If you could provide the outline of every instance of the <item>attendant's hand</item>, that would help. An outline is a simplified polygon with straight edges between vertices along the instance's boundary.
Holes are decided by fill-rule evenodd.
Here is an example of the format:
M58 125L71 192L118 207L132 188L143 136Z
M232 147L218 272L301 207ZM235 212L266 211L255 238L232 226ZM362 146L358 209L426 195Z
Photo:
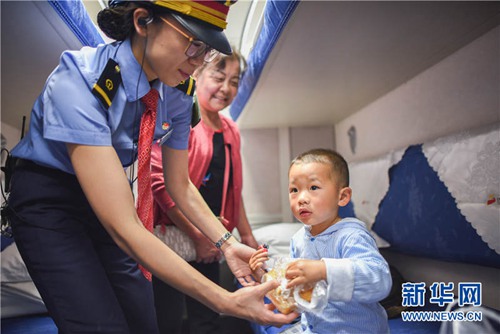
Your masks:
M256 286L242 288L231 294L233 295L229 298L235 302L231 304L227 313L239 317L261 324L268 324L279 327L292 321L299 315L295 312L286 315L279 313L274 313L275 306L272 304L264 304L264 296L270 291L278 287L280 282L273 280Z
M232 272L242 286L248 286L255 285L256 283L252 276L252 272L248 262L255 250L239 242L233 237L227 241L226 241L222 248L227 263Z
M326 267L324 262L320 260L298 260L289 264L285 273L285 276L289 281L286 288L291 288L303 284L313 284L317 282L322 280L326 280Z

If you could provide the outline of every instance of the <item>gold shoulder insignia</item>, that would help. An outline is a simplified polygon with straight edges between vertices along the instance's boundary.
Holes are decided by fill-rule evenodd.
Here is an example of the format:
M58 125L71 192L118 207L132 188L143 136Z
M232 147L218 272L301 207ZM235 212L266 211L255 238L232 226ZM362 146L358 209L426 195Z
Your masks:
M182 82L178 85L175 87L185 93L186 95L193 96L193 95L195 91L195 81L192 77L188 77L190 78Z
M98 98L108 110L122 81L119 65L113 59L109 59L102 73L98 80L94 85L92 91L94 95Z
M201 114L199 108L199 104L196 95L194 95L193 102L192 110L191 127L194 128L201 120Z

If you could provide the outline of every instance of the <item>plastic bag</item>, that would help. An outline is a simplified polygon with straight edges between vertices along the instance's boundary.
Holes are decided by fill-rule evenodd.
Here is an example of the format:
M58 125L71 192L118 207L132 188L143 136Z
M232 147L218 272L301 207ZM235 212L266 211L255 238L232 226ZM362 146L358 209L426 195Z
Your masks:
M311 286L300 285L294 288L288 289L286 288L288 281L285 276L286 270L289 264L300 259L282 258L275 259L273 267L263 276L262 281L277 280L281 283L277 288L271 291L266 295L273 303L281 313L288 314L294 311L304 312L319 313L323 310L327 303L327 283L323 280L316 283Z

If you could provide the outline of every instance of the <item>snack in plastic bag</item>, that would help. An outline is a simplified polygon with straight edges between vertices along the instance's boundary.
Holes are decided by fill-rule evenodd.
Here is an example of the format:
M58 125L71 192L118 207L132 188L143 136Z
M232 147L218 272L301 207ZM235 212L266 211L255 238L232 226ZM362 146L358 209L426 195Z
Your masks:
M327 286L325 281L318 282L312 286L306 286L302 285L289 289L286 288L288 281L285 276L285 273L289 263L300 259L281 258L276 259L274 267L265 274L262 279L263 283L270 280L277 280L281 283L277 288L271 291L266 295L281 313L288 314L294 311L320 313L327 304Z

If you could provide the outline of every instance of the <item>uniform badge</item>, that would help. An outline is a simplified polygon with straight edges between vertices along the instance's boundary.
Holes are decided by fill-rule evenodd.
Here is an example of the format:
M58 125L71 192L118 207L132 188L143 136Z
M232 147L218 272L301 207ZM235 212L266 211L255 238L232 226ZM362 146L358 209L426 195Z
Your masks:
M109 59L102 73L98 80L94 85L92 91L94 95L98 98L107 109L111 106L111 104L122 81L119 64L112 59Z
M192 111L191 126L193 129L201 120L201 116L199 108L199 104L196 96L195 94L193 101Z
M163 122L162 125L162 130L164 130L166 131L164 135L159 139L157 140L157 144L160 146L164 145L167 140L169 139L173 132L173 127L167 122Z
M195 80L191 77L188 78L188 79L182 82L178 85L175 87L185 93L186 95L193 96L193 95L195 91Z

